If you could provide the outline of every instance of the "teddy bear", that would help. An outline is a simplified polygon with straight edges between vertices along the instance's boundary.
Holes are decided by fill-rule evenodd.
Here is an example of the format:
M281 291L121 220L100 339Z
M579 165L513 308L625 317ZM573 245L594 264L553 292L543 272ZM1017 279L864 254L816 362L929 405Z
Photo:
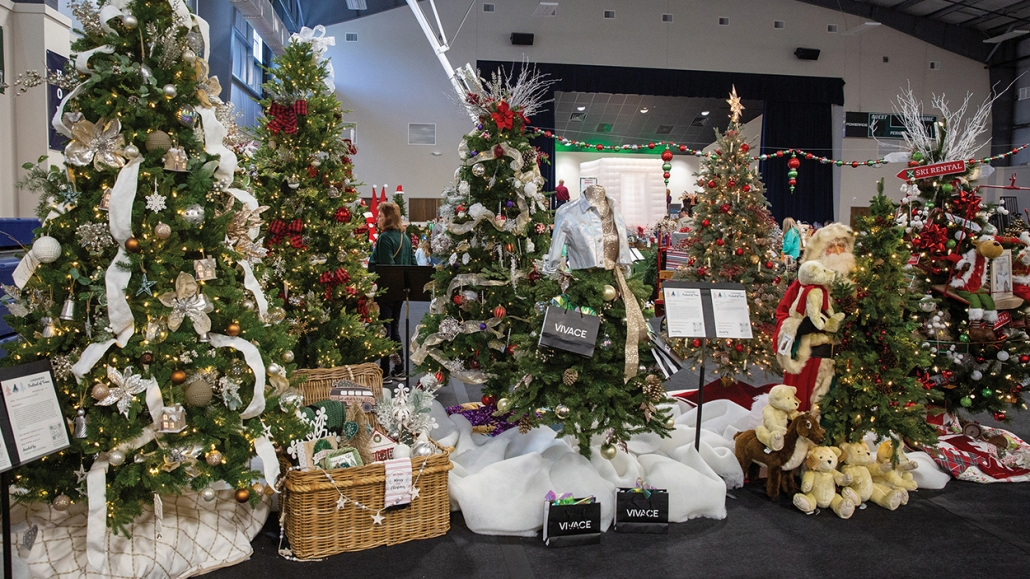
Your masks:
M755 427L756 438L772 451L778 451L783 449L784 443L784 437L787 431L788 422L797 416L800 401L796 396L797 389L792 386L782 384L773 387L769 393L768 403L762 410L763 423Z
M842 450L835 447L818 446L811 449L806 458L807 469L802 478L801 491L793 496L793 504L800 510L808 514L814 513L816 509L830 507L837 516L843 519L851 518L856 506L854 491L845 487L848 498L837 492L837 486L846 487L852 482L851 476L837 470L838 460Z
M785 373L784 382L797 387L801 404L798 410L805 411L816 406L817 402L829 389L833 376L832 348L835 340L831 335L839 330L844 314L834 312L829 291L838 273L816 261L806 261L798 269L798 279L778 306L776 314L778 322L774 337L776 348L776 359ZM822 361L817 364L812 361L813 357Z
M908 492L917 490L918 485L910 471L918 468L918 463L907 458L901 450L898 451L897 464L892 464L891 459L893 451L893 442L888 439L880 444L877 450L876 457L879 469L870 469L873 474L873 483L878 483L897 490L902 494L902 505L907 504L909 496Z
M871 501L879 506L888 510L895 510L903 504L903 499L907 499L907 494L882 483L874 482L874 476L883 474L882 463L877 463L865 441L860 441L856 443L842 443L840 447L842 451L841 459L845 465L840 469L843 473L852 476L852 481L847 487L856 493L860 502Z

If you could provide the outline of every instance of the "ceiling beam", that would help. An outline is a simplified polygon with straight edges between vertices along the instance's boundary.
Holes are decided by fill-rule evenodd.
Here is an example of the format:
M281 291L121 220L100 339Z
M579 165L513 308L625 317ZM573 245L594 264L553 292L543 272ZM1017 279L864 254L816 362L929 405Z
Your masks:
M926 0L906 0L890 7L893 10L899 11L903 11L908 8L915 6L924 2Z
M983 43L984 34L976 30L905 13L890 7L851 0L796 0L804 3L854 15L880 22L889 27L910 35L932 45L980 62L985 62L989 55L992 47ZM909 7L919 3L907 1L897 5Z
M934 19L938 19L942 17L965 8L972 8L976 10L984 10L975 6L975 5L980 3L980 0L970 0L967 2L960 2L962 1L952 2L950 5L935 11L922 15L923 18Z

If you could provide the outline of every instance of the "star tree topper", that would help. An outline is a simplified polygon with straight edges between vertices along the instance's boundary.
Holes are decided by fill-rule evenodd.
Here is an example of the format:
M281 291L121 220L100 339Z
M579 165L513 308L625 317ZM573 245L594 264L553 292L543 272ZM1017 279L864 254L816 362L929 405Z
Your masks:
M732 87L730 98L726 101L729 103L731 112L731 120L735 122L739 121L740 115L745 107L741 104L741 100L736 93L735 86Z

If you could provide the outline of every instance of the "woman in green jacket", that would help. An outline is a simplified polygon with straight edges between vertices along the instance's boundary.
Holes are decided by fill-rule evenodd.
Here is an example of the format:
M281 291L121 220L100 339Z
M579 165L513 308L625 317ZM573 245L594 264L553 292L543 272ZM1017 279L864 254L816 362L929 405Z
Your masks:
M377 221L379 236L372 250L369 262L369 271L374 272L377 265L415 265L415 259L410 240L402 229L401 216L398 204L387 202L378 206L379 215ZM401 339L399 328L399 320L402 315L403 301L386 303L379 300L380 320L389 319L385 324L388 330L388 337L400 345ZM398 379L404 379L404 370L403 349L399 348L397 353L381 359L380 364L385 378L392 377ZM394 364L391 371L391 360Z

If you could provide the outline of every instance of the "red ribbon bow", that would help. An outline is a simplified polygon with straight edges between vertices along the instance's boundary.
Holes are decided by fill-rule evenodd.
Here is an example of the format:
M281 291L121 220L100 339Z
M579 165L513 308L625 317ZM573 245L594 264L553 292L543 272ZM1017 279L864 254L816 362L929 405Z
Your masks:
M267 240L267 247L272 247L289 237L291 246L297 249L306 249L306 246L300 233L304 230L304 224L302 220L296 219L287 225L283 220L275 219L269 225L268 231L272 234Z
M269 108L268 115L271 119L267 126L272 133L278 133L281 131L287 134L293 134L297 132L297 115L307 115L307 100L297 100L293 104L288 106L277 103L272 103Z
M332 289L337 286L345 284L351 281L351 277L347 271L342 267L332 271L323 272L319 277L319 281L325 286L325 300L331 299ZM348 288L348 294L354 295L350 291L351 288Z

